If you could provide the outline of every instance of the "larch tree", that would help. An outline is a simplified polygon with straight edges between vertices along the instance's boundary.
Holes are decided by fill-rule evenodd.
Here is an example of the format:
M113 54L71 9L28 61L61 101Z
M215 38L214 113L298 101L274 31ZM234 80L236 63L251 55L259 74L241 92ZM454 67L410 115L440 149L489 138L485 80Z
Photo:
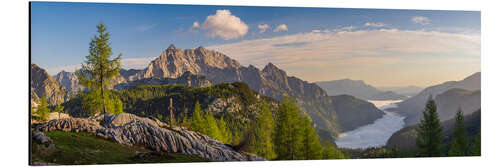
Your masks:
M39 100L39 104L40 103L35 113L37 114L39 120L44 121L42 122L48 121L49 116L51 111L48 104L45 96L43 94L42 96Z
M117 113L122 112L122 102L117 98L113 98L107 90L111 85L111 81L116 77L117 77L121 68L120 62L122 54L120 54L115 58L111 60L112 50L110 43L110 33L106 31L106 27L101 22L97 26L97 35L94 36L89 44L89 55L86 56L86 59L81 69L76 71L77 76L80 84L86 87L89 92L82 97L83 108L89 112L89 116L99 112L110 113Z
M195 104L193 114L192 114L190 126L192 130L204 133L206 133L206 131L204 127L205 126L204 123L205 121L203 116L203 112L201 108L200 103L197 101Z
M269 160L274 159L276 155L275 154L273 148L273 138L274 123L273 116L268 105L265 101L261 106L261 112L257 116L255 124L254 124L252 133L250 141L250 151Z
M302 144L301 142L302 148L301 155L302 159L311 160L317 159L321 159L322 157L322 148L319 137L316 133L315 130L312 125L312 122L307 115L301 118L301 125L303 129L302 132Z
M282 102L279 107L279 110L277 116L274 139L275 147L275 152L277 155L277 159L282 160L293 160L300 159L301 149L301 145L302 137L300 119L301 118L300 111L294 100L287 96L285 96Z
M221 142L226 143L230 143L232 140L232 135L229 129L228 129L226 121L225 122L224 117L222 117L217 121L220 132L221 135L223 140L221 140Z
M456 114L455 118L455 122L452 134L452 138L451 145L450 149L448 153L449 156L464 156L469 155L469 145L467 131L464 121L464 116L462 110L459 108Z
M442 156L442 142L443 140L442 129L437 111L437 107L435 101L430 96L423 112L423 119L419 122L417 130L417 136L416 143L418 147L418 156L427 157L435 157Z
M323 149L322 155L322 159L344 159L345 157L343 153L332 144L328 142L324 144Z

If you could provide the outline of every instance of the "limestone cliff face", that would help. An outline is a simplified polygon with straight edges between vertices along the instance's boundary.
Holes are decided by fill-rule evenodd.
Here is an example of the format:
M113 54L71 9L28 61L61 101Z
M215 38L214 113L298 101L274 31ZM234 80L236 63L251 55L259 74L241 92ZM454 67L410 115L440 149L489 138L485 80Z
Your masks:
M31 74L30 87L32 96L31 103L35 105L39 104L37 99L43 96L47 97L47 103L50 105L54 105L70 100L71 96L62 85L61 85L53 78L47 73L47 71L41 68L35 64L31 64Z
M62 85L70 92L76 92L80 90L83 90L84 87L78 84L78 80L77 77L74 72L70 72L62 71L60 72L54 76L55 80L59 82Z
M102 115L90 118L69 118L53 120L41 125L36 128L42 132L51 131L71 131L78 132L82 131L89 132L95 135L103 138L112 140L118 143L126 145L142 145L152 150L159 151L195 155L211 161L261 161L266 159L247 153L239 152L228 146L210 137L197 132L191 131L177 127L171 129L163 128L167 125L156 119L139 117L132 114L125 113L116 115Z
M129 77L129 79L136 80L147 78L177 78L186 72L189 72L196 75L202 75L215 84L220 83L244 82L248 84L251 89L263 95L279 100L286 94L294 98L301 107L321 129L325 129L334 135L338 133L341 128L337 121L337 117L333 106L332 101L324 91L314 83L309 83L298 78L288 76L285 72L270 62L262 71L251 65L247 67L240 65L240 63L219 52L208 50L202 47L194 49L187 49L183 50L171 45L164 51L143 70Z
M145 78L121 83L114 86L115 89L119 90L124 89L128 89L138 85L155 85L174 84L179 84L188 86L203 87L211 86L212 84L213 83L204 76L199 75L195 75L188 71L182 75L177 78Z
M172 44L169 48L162 52L160 56L154 60L143 70L137 73L132 79L139 79L156 77L163 78L176 78L180 76L185 72L188 71L194 74L201 74L207 76L206 74L211 74L210 80L226 81L237 80L238 74L238 70L241 66L238 62L218 52L208 50L202 47L199 47L195 49L188 49L184 50L176 48Z

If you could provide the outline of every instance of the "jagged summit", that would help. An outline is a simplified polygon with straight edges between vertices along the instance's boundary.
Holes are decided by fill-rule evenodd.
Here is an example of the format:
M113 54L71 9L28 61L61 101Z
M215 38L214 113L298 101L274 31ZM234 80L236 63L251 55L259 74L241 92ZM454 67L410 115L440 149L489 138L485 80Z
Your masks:
M268 73L267 74L273 75L277 75L286 76L287 75L285 71L283 70L282 70L275 65L270 62L264 67L265 68L261 71Z
M201 46L194 49L182 49L176 48L172 44L166 51L162 52L161 56L152 61L147 67L129 78L129 79L136 80L148 78L178 78L187 71L195 75L199 75L204 76L214 84L222 83L243 82L247 83L251 89L265 96L268 96L278 100L282 100L284 93L293 96L298 102L305 112L307 112L318 126L334 134L338 133L340 128L336 120L336 115L332 105L331 101L325 92L315 84L309 83L297 78L288 76L284 70L279 69L276 65L269 63L264 69L260 70L254 66L250 65L247 67L242 65L237 61L217 51L207 49Z
M172 44L170 44L168 48L165 50L176 50L177 48Z

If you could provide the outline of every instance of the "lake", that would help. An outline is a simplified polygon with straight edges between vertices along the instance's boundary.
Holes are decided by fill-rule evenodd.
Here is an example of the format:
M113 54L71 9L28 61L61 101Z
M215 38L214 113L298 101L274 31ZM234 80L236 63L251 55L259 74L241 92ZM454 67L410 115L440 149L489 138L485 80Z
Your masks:
M396 103L402 100L385 100L383 101L369 101L384 112L386 114L381 118L377 119L373 124L365 125L351 131L345 132L339 135L335 142L339 148L360 148L377 147L384 146L392 134L404 127L404 116L401 115L394 112L387 111L384 109L396 107Z

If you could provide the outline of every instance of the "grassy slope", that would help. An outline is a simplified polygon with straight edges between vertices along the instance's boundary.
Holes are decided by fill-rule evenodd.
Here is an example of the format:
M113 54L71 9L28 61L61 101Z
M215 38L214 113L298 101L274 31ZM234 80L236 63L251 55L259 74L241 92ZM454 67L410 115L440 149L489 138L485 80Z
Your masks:
M37 162L45 162L68 165L71 164L114 164L137 163L157 163L180 162L202 162L207 160L194 156L181 154L175 154L155 153L150 150L137 146L130 147L97 137L92 134L84 132L77 133L71 132L53 131L55 132L46 132L46 135L50 137L54 142L55 148L50 149L42 145L38 145L34 141L32 149L32 161ZM136 153L150 153L144 158L137 158Z

